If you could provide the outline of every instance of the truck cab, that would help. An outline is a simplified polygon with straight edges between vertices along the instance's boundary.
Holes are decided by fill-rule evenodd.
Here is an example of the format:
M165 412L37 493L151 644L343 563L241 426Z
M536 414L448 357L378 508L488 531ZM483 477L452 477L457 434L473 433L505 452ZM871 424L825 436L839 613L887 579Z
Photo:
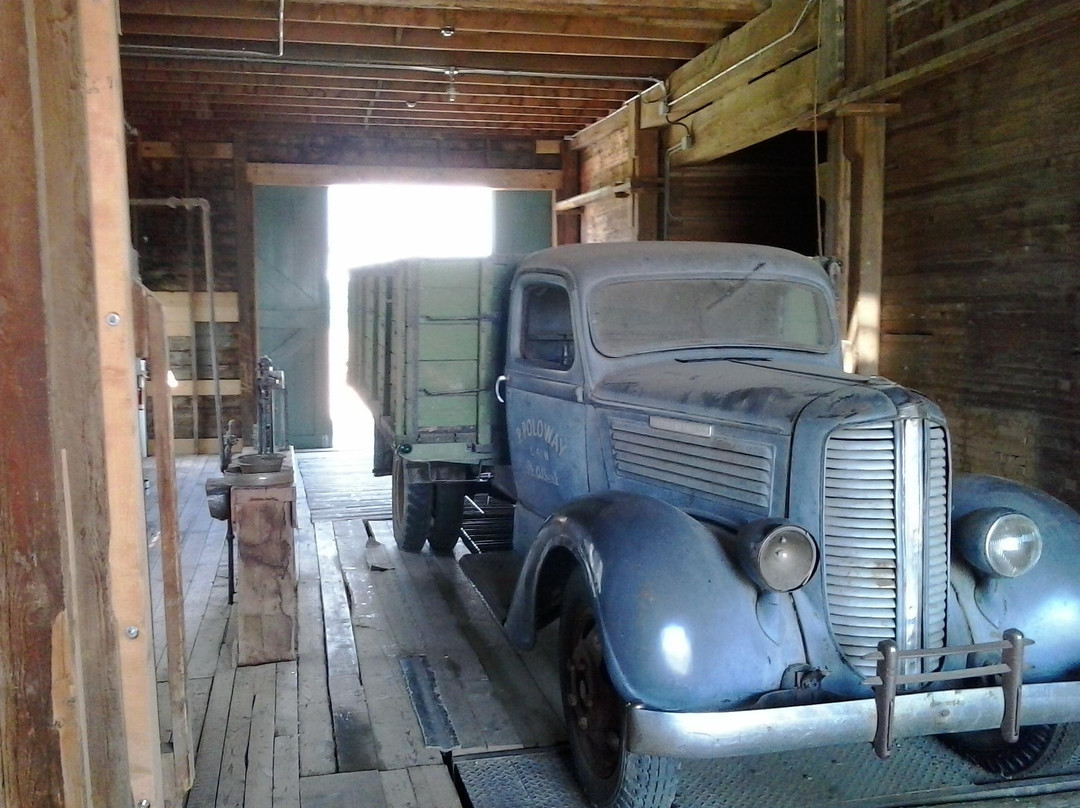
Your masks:
M1038 493L995 478L952 478L948 425L938 406L891 381L844 373L833 288L821 262L778 249L748 245L638 243L565 247L534 254L518 268L511 288L505 376L507 434L516 492L514 547L525 559L505 627L520 648L531 647L539 625L560 616L560 671L575 768L594 805L661 805L673 798L679 757L745 754L852 740L870 740L883 758L901 735L952 733L951 742L993 771L1018 757L1049 766L1048 748L1076 747L1075 727L1056 727L1052 737L1020 725L1062 719L1051 707L1064 680L1074 695L1080 654L1077 583L1054 570L1059 562L1077 570L1078 520L1068 508ZM1045 596L1070 605L1065 626L1048 618ZM1020 679L1026 682L1025 716L1018 719ZM974 702L999 699L989 718Z

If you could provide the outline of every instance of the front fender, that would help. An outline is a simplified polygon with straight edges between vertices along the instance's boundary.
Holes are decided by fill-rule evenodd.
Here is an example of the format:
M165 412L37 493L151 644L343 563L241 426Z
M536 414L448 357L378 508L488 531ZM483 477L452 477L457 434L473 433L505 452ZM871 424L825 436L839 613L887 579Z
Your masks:
M1080 515L1063 503L1045 493L1013 481L985 475L958 475L954 478L952 519L954 523L972 511L988 507L1005 507L1024 514L1034 521L1042 533L1044 544L1042 557L1030 572L1017 578L994 578L974 570L954 552L953 584L960 606L976 642L999 638L1004 629L1016 627L1036 643L1025 651L1025 662L1032 667L1024 681L1042 682L1080 676Z
M505 628L518 647L531 647L536 631L536 605L554 569L568 573L574 562L583 568L595 600L609 674L617 691L628 701L661 710L725 709L745 703L766 691L778 689L786 667L804 662L803 646L790 596L759 592L732 563L715 534L679 509L648 496L612 491L581 497L549 517L530 549L517 585Z

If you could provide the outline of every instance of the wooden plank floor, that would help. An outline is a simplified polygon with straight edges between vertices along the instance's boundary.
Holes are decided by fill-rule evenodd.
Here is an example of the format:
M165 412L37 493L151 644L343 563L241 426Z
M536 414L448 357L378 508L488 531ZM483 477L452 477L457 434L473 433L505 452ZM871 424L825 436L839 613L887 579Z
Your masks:
M500 627L452 557L398 554L388 520L388 488L370 476L370 460L346 453L298 453L298 529L296 537L299 607L299 657L296 661L237 668L234 624L227 598L227 561L224 523L210 519L202 485L218 473L214 456L180 457L178 473L191 712L196 748L195 782L185 804L190 808L333 808L344 805L383 808L457 808L461 805L443 755L550 746L563 741L550 631L535 651L520 655L507 644ZM408 667L429 672L433 698L457 738L451 750L429 746L404 670ZM152 465L148 464L151 564L163 742L170 740L159 557L154 525Z

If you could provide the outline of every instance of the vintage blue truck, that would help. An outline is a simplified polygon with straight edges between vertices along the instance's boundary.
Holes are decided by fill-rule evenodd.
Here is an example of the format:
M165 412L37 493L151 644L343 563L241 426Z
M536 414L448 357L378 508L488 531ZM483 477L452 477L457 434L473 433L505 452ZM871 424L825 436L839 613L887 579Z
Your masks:
M562 696L575 769L589 798L596 806L669 806L676 792L680 758L742 755L862 741L887 758L897 737L935 735L998 776L1064 771L1080 762L1080 515L1050 496L1004 479L952 473L948 424L932 401L885 379L844 373L833 288L821 261L770 247L704 243L635 243L563 246L517 259L448 264L413 262L357 272L353 287L353 381L376 413L380 471L394 473L395 530L402 549L447 551L456 543L463 491L480 486L500 490L515 502L513 543L523 562L504 627L517 647L530 648L540 627L558 618ZM467 294L448 294L468 276Z

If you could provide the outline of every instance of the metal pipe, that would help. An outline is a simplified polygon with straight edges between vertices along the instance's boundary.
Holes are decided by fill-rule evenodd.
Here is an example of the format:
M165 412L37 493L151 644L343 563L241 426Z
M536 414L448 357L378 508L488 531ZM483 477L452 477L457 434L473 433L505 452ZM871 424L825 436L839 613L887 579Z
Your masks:
M134 207L167 207L175 209L200 209L201 215L204 255L204 267L209 303L210 323L209 336L212 376L214 387L215 414L220 463L224 462L225 444L222 428L222 399L216 340L216 316L214 296L214 276L211 241L211 215L209 201L203 198L190 198L169 197L153 199L130 199L129 204ZM197 395L197 387L198 379L193 379L193 396ZM196 453L198 450L198 441L196 436Z

